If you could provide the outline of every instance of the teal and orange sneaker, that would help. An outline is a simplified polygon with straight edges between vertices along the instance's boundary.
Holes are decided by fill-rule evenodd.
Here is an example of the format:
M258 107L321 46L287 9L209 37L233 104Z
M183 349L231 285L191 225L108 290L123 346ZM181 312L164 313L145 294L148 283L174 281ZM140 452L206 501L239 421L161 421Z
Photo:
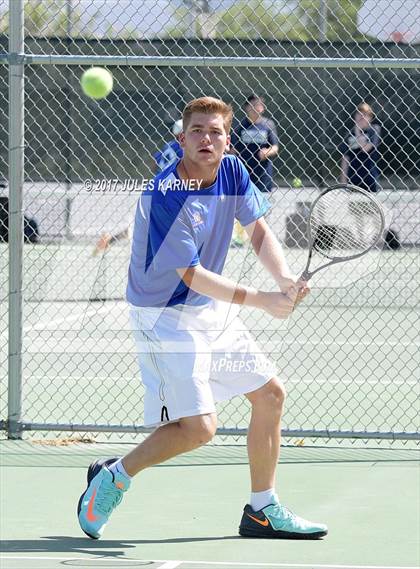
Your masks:
M239 535L246 537L275 538L282 539L317 539L327 535L328 530L325 524L311 522L298 517L285 507L279 503L271 504L256 512L247 504L245 507L239 529Z
M123 493L130 487L130 481L127 477L120 473L114 474L107 468L118 459L117 458L99 460L91 464L88 469L87 478L88 487L80 497L77 510L79 523L81 528L86 535L93 539L99 539L105 527L112 512L120 503L123 497Z

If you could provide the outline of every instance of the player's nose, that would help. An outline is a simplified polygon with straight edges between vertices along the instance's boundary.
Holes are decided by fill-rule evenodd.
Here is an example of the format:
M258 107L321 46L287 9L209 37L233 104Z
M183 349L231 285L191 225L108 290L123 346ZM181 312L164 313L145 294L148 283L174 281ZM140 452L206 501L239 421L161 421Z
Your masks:
M210 134L205 132L203 132L201 140L201 143L205 143L210 141Z

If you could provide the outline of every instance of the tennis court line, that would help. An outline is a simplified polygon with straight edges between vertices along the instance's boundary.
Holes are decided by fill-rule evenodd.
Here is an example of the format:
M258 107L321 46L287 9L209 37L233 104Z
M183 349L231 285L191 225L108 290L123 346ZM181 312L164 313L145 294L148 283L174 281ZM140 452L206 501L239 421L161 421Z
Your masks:
M321 346L325 348L336 347L347 347L345 346L357 347L418 347L418 342L414 341L367 341L330 341L290 340L281 340L265 342L264 345L266 349L264 351L260 350L255 353L265 353L272 351L276 352L280 347L287 346ZM85 313L81 315L74 315L48 322L41 323L24 327L23 331L40 331L44 328L53 324L59 324L67 321L70 322L81 318L85 316L100 314L104 309L97 310L99 311ZM102 341L102 335L98 334L92 334L90 339L97 341ZM129 329L122 331L124 332L131 333ZM105 328L105 331L109 331L111 328ZM52 329L47 332L56 332ZM58 330L60 333L64 330ZM64 339L60 340L65 343ZM119 350L115 350L117 353Z
M285 384L296 385L358 385L362 386L365 385L391 386L389 385L415 387L419 385L419 381L415 380L409 380L405 381L401 380L370 380L334 379L311 380L305 379L294 379L290 380L286 378L284 381ZM113 378L114 376L111 374L105 376L97 375L90 377L87 375L53 375L52 378L49 376L44 374L42 375L31 375L26 377L25 381L33 380L38 382L42 381L46 381L49 383L51 379L65 381L82 381L88 378L91 380L93 379L102 382ZM132 377L122 376L124 377L117 376L119 382L125 382L130 383L134 380L138 379L139 375L137 374Z
M103 312L109 311L111 307L104 306L104 307L97 309L92 309L89 311L85 311L82 313L74 315L74 314L60 318L55 319L37 323L37 324L25 326L23 327L23 331L26 332L33 330L37 330L53 325L60 324L66 322L71 322L79 319L85 317L97 314L101 314Z
M309 569L419 569L414 566L384 566L362 565L314 564L279 563L262 563L240 562L207 561L182 561L181 563L186 565L199 564L213 566L217 566L221 565L225 566L254 567L294 568ZM160 562L156 560L155 562Z
M125 564L134 563L138 566L138 564L143 562L147 562L158 563L150 560L133 559L113 558L105 558L100 556L82 557L69 557L25 556L6 556L0 555L0 561L5 560L20 560L43 561L99 561L102 563L112 563L116 564L121 563ZM386 568L389 569L400 569L398 568ZM404 569L414 569L412 568L401 568ZM182 563L181 561L176 563ZM158 569L162 569L160 566Z
M225 565L223 566L256 567L292 568L301 569L419 569L415 566L395 566L373 565L361 565L317 564L276 563L229 562L219 561L190 561L131 559L116 558L112 559L99 557L101 562L120 563L164 563L157 569L174 569L182 565L194 565L199 564L212 566L216 566ZM98 560L98 556L90 557L64 557L18 556L6 556L0 555L0 560L11 560L15 559L41 561L39 560L65 561L76 560L81 561L86 560Z

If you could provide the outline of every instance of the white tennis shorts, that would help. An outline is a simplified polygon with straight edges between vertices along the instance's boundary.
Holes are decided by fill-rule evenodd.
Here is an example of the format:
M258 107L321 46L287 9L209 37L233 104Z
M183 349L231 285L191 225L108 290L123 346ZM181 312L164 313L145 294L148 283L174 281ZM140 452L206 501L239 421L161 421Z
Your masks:
M187 417L215 412L215 402L231 399L235 396L255 391L276 375L276 368L264 355L238 317L239 306L215 300L203 306L179 305L165 308L131 307L130 319L135 338L141 377L145 388L144 409L144 424L149 427L158 426Z

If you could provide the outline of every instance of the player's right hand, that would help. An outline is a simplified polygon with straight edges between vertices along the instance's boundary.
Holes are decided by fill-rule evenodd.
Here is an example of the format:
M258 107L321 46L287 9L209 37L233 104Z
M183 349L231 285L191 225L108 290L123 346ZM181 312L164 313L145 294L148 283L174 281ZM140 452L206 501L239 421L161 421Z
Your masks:
M261 308L274 317L280 319L287 319L293 311L297 300L290 294L286 294L279 292L261 292Z

